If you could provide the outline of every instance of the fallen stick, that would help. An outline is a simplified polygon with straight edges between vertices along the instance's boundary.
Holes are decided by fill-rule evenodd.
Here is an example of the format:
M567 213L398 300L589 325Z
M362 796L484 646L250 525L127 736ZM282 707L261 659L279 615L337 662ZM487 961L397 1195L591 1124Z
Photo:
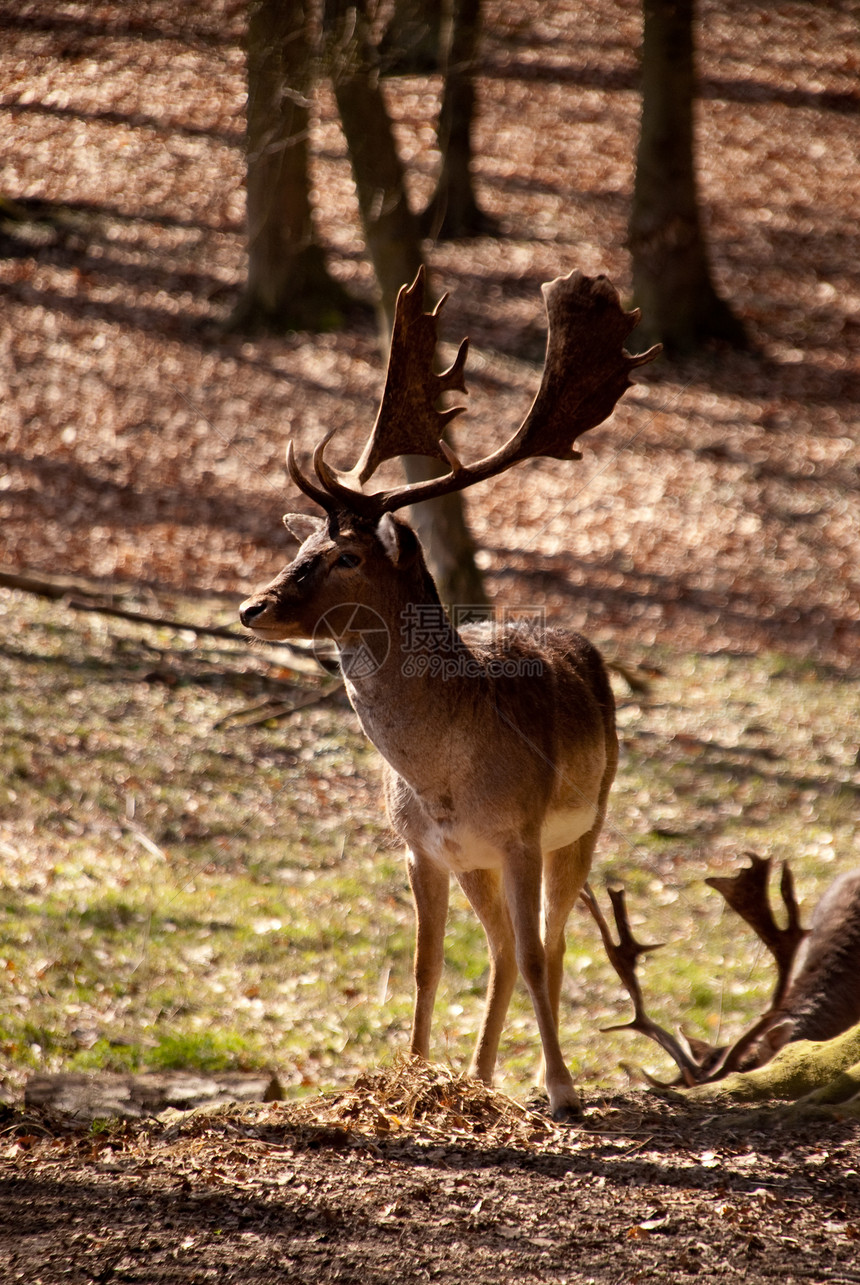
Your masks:
M189 631L198 635L211 636L239 641L247 639L246 635L223 626L203 626L160 616L154 616L116 606L105 600L116 596L113 592L109 594L92 586L63 577L48 579L0 569L0 587L11 588L55 601L65 601L66 605L73 610L88 611L161 627Z
M116 606L106 598L118 596L113 590L109 595L95 587L66 577L46 578L0 569L0 586L28 593L54 601L61 601L72 610L90 612L176 631L188 631L197 636L218 638L236 642L250 642L248 635L225 626L203 625L168 617L153 615ZM309 658L307 653L311 649L284 642L277 645L290 654L290 664L298 673L317 674L320 668L327 669L326 664Z
M344 690L342 681L323 693L316 692L289 705L284 702L266 702L228 714L213 724L213 730L243 730L263 725L270 721L283 719L302 709L324 702Z
M177 631L189 631L196 635L230 639L234 641L249 641L248 636L225 626L214 626L200 625L167 617L157 616L117 607L89 599L68 597L65 604L72 610L87 611L158 627L162 627Z
M207 626L165 617L155 616L95 602L69 598L66 605L73 610L88 611L176 631L189 631L197 636L214 637L247 644L252 641L249 636L224 626ZM306 651L287 642L280 642L276 645L289 654L284 667L293 669L297 672L316 675L321 668L326 669L326 665L316 659L309 659Z
M16 571L0 569L0 587L14 589L57 601L65 598L72 594L77 594L89 598L107 597L108 595L91 583L87 584L68 577L56 577L48 578L20 573Z

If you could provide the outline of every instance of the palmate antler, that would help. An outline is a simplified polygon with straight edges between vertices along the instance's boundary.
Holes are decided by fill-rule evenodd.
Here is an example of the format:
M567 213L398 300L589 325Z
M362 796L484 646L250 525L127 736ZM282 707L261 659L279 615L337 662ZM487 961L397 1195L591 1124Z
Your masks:
M727 903L756 933L773 956L777 965L777 981L770 1007L777 1008L784 997L798 949L809 932L801 926L791 870L787 863L783 864L780 882L780 892L787 915L787 926L781 929L775 922L768 900L767 889L771 866L771 858L762 858L753 853L745 853L752 863L731 877L709 877L704 881L722 894Z
M448 424L465 407L435 408L440 394L454 390L465 391L464 372L468 341L464 340L450 369L438 375L431 370L442 300L431 314L423 311L424 269L410 287L404 287L398 296L385 389L377 421L356 465L349 472L338 472L324 460L330 433L315 449L313 463L318 486L300 471L291 442L287 454L287 468L296 485L330 512L338 506L371 519L421 501L460 490L501 473L521 461L540 456L564 460L582 458L573 445L579 436L606 420L630 383L630 372L658 356L660 344L634 357L622 345L639 320L639 311L623 312L616 290L605 276L590 278L577 271L542 286L549 322L545 367L539 391L522 425L502 447L482 460L463 465L441 436ZM438 478L368 494L362 489L383 461L409 453L446 460L451 471Z

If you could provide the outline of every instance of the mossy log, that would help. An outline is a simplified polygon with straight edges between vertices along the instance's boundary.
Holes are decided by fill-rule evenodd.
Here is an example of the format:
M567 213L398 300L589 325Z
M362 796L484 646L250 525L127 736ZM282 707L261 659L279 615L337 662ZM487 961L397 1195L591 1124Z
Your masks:
M685 1092L685 1097L694 1101L721 1103L747 1103L777 1100L832 1105L836 1103L843 1104L860 1093L860 1022L842 1034L828 1041L797 1041L785 1045L769 1063L759 1069L731 1074L718 1083L695 1086Z

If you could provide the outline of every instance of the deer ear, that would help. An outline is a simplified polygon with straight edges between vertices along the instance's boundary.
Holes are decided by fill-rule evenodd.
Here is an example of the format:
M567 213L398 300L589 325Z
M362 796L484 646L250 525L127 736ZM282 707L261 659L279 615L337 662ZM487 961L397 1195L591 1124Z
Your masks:
M412 530L404 523L397 522L391 513L385 512L377 525L376 533L388 558L395 567L405 566L413 560L417 552L418 546L417 538Z
M289 532L301 543L311 535L319 532L326 524L326 519L312 515L288 513L283 515L282 521Z

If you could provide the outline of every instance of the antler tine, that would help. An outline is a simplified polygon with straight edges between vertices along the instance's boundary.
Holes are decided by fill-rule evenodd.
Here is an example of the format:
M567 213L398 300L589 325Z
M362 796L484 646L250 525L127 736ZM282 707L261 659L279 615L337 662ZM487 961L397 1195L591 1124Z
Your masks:
M707 1069L707 1073L703 1078L703 1082L711 1082L721 1079L740 1068L748 1051L762 1038L781 1016L777 1009L771 1007L742 1033L734 1043L719 1051L720 1055Z
M620 942L616 945L591 888L587 884L579 896L597 923L609 960L634 1004L634 1019L630 1022L603 1029L610 1031L629 1029L636 1031L656 1041L676 1063L686 1084L690 1086L701 1081L701 1070L671 1033L665 1030L646 1015L640 986L635 971L639 955L660 948L660 944L648 945L637 942L633 936L627 916L624 891L620 889L608 889Z
M291 480L303 493L318 504L331 516L336 512L337 506L334 496L327 491L315 486L300 470L296 458L294 445L291 439L286 446L286 469ZM324 441L328 441L329 434Z
M750 865L731 877L708 877L706 883L720 892L730 907L750 926L773 956L777 966L777 980L772 1003L773 1009L778 1006L785 993L798 948L809 932L800 925L798 908L794 893L793 878L786 862L782 865L781 892L788 916L787 926L781 929L775 921L768 901L767 888L772 860L750 852L743 854L750 858Z
M782 866L780 885L780 892L787 914L787 927L785 931L798 937L798 946L810 931L801 927L799 909L795 895L793 874L787 861Z

